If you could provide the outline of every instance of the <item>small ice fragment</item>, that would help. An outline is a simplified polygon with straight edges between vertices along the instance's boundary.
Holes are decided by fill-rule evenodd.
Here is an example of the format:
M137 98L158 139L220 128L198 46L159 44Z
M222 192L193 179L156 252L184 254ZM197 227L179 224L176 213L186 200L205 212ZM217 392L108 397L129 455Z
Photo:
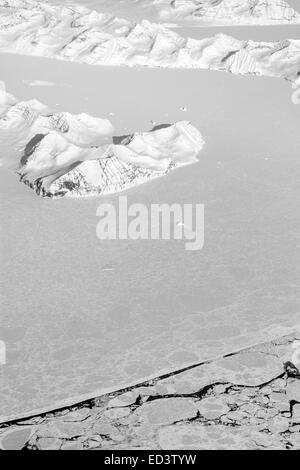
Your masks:
M55 84L55 83L48 81L39 80L36 80L29 82L28 86L47 86L45 87L54 86Z
M109 113L110 116L114 116L114 113L113 112L109 112Z
M187 107L186 106L182 106L181 108L180 106L180 110L184 112L187 112Z
M113 271L113 266L108 264L107 264L102 267L102 271Z

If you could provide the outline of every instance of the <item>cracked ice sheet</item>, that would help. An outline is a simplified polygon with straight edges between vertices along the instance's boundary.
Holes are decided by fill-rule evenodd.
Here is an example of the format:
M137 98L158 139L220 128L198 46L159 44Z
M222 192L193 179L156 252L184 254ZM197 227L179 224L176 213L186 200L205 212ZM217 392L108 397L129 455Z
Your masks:
M299 179L299 108L291 103L291 90L287 83L267 78L245 77L202 71L143 70L94 68L78 64L60 63L56 67L51 60L4 55L0 56L2 78L9 84L9 90L21 99L36 98L56 109L88 113L101 117L114 113L112 119L118 134L149 128L150 119L163 123L189 119L202 132L207 144L200 163L128 192L129 203L202 203L206 205L206 243L202 251L192 253L184 251L184 242L116 241L100 242L96 237L96 211L101 199L51 200L39 199L31 190L17 181L14 175L1 168L1 305L0 338L7 343L7 366L1 366L0 417L2 421L54 408L111 391L272 338L277 337L299 328L297 226L298 203L296 186ZM60 86L33 88L23 83L36 79L60 82ZM157 91L156 99L147 91L151 88ZM104 198L117 204L118 196Z

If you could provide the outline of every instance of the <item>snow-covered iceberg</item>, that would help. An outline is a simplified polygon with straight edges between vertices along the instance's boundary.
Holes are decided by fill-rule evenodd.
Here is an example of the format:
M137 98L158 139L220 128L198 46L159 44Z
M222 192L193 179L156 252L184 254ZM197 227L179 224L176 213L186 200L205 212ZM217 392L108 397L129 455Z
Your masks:
M173 125L162 125L154 128L149 132L143 132L121 137L113 136L114 129L109 120L92 117L86 114L74 115L66 112L51 114L47 108L37 101L17 102L12 95L2 95L0 113L0 151L5 157L3 164L13 166L20 176L21 181L33 188L39 195L51 197L99 195L114 193L169 173L172 169L195 162L204 145L204 141L199 131L186 121L180 122Z
M93 11L81 6L65 7L28 0L0 0L0 51L40 56L97 65L120 65L154 67L206 69L226 71L238 74L248 74L265 75L284 78L294 81L299 77L300 63L300 40L287 40L275 42L260 42L241 40L222 34L200 40L183 37L162 25L143 20L140 24L133 24L129 21Z
M154 4L158 7L160 19L165 20L189 20L217 25L253 25L296 24L300 24L300 14L293 9L285 0L154 0Z

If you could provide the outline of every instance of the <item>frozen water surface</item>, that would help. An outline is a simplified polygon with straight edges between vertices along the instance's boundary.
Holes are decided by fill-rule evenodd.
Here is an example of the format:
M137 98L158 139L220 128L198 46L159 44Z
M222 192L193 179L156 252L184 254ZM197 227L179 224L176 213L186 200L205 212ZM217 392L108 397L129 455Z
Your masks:
M39 58L0 54L1 78L9 85L8 90L21 100L35 98L56 110L90 114L111 120L118 135L152 128L151 121L170 124L187 118L203 135L206 145L197 164L175 171L165 178L148 183L127 192L129 203L201 203L205 204L205 246L201 252L186 252L183 241L99 241L96 236L96 210L102 201L118 203L118 196L70 200L49 200L40 198L5 168L0 168L1 214L1 304L0 337L7 345L7 364L0 367L0 421L47 410L116 389L262 341L285 334L299 326L299 252L297 248L299 197L299 129L300 107L292 104L290 84L275 78L233 75L219 72L178 70L105 68ZM28 84L35 80L53 82L53 87L32 87Z

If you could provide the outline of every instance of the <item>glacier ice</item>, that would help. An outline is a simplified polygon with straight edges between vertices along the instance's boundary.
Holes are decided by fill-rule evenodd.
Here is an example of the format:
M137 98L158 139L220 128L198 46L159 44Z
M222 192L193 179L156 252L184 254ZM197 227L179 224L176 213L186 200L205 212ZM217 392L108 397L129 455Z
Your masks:
M121 137L113 136L114 129L109 120L92 117L86 114L74 115L66 112L50 114L46 107L37 101L17 102L12 96L7 94L0 115L0 149L5 158L2 163L14 167L20 176L21 181L33 188L39 195L51 197L100 195L118 192L157 177L165 175L175 168L195 162L205 142L199 131L186 121L179 122L172 125L155 126L150 132L143 132Z

